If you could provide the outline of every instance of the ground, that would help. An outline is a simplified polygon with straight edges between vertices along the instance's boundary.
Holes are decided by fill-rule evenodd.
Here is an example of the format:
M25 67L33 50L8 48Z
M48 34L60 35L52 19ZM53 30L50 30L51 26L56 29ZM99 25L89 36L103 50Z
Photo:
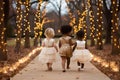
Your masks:
M29 48L31 49L26 49L22 48L22 52L19 54L14 53L14 47L13 46L9 47L10 46L7 47L8 51L8 57L9 55L7 63L5 63L5 65L9 65L15 63L19 59L26 56L29 52L33 50L35 47ZM119 59L120 55L115 55L117 56L113 55L110 54L111 50L111 46L109 45L105 45L103 50L96 50L95 47L89 47L90 50L93 54L98 55L103 58L107 60L110 60L108 59L113 60L119 60L119 61L120 63L120 59ZM118 72L114 72L109 69L111 68L105 68L101 66L101 64L95 61L91 61L94 65L109 77L112 79L110 80L120 80L120 73L119 75L120 71ZM9 72L7 75L9 74L9 76L14 76L16 74L23 68L33 59L38 55L38 53L36 54L31 58L30 59L30 60L23 64L17 69L13 72ZM3 66L2 62L0 65L0 68L4 67Z
M101 65L102 64L93 60L91 61L95 66L109 77L112 79L110 80L120 80L120 54L118 55L111 55L111 45L104 45L104 49L102 50L96 50L95 47L89 47L89 50L94 54L109 62L109 63L112 61L116 62L116 66L117 64L119 68L119 72L115 72L111 70L113 69L111 69L110 64L109 65L108 67L104 67Z
M5 67L5 66L11 66L12 67L13 64L15 64L16 62L18 62L19 59L23 58L29 54L33 49L35 49L36 47L32 47L28 49L24 48L24 47L21 47L21 52L19 54L14 52L14 46L7 46L7 49L8 49L8 53L7 52L8 60L6 62L0 62L0 69L1 69L1 71L0 71L0 80L1 80L1 79L4 76L4 77L10 77L13 76L18 73L20 70L23 69L28 63L31 62L31 60L33 60L38 55L38 52L36 52L36 54L35 54L32 57L30 57L30 59L28 59L28 61L25 62L26 62L20 65L17 69L14 70L14 71L8 71L8 72L5 72L5 70L3 70L3 67ZM3 72L1 72L3 70ZM7 68L7 67L6 68ZM4 68L5 69L5 68Z

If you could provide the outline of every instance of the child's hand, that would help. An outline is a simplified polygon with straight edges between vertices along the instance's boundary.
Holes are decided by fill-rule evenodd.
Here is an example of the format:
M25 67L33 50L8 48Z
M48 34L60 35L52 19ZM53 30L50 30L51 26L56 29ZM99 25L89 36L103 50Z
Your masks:
M75 41L72 52L74 52L75 49L77 45L77 43Z

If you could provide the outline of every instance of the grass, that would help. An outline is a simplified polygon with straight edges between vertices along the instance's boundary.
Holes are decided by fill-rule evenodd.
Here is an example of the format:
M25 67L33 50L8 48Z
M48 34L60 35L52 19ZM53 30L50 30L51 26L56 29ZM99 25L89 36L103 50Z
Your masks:
M9 38L11 39L7 40L7 45L10 46L15 46L16 44L16 40L15 39L17 38ZM30 38L30 45L33 46L34 42L34 38ZM21 42L22 46L24 46L24 41L25 41L23 37ZM88 38L87 43L87 45L90 46L91 42ZM58 42L59 38L54 38L56 43ZM44 39L43 37L42 40ZM74 38L73 40L75 40Z
M7 45L10 46L15 46L16 44L16 38L9 38L11 39L7 40ZM35 39L31 38L30 39L30 43L32 47L34 42L33 40ZM22 46L24 46L24 41L25 41L23 37L21 41Z

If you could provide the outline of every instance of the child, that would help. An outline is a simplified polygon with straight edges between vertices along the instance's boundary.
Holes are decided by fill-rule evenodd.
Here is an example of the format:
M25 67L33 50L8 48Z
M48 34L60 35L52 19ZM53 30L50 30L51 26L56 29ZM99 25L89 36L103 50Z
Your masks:
M55 42L53 38L55 34L53 29L51 28L47 28L45 31L44 35L47 37L43 40L42 45L43 48L42 49L39 56L39 60L43 63L46 63L47 65L47 69L48 67L47 71L52 71L52 65L55 60L57 51L57 46L56 48Z
M62 36L59 40L59 51L62 61L62 66L63 72L66 72L65 67L66 59L67 61L67 69L71 68L69 67L70 63L70 58L72 55L72 45L74 45L74 44L70 36L72 31L72 27L69 25L63 25L65 26L61 26L61 30L60 30L62 34Z
M84 62L90 61L92 58L92 56L89 50L85 49L85 41L83 40L84 36L84 31L83 30L79 30L76 34L77 37L76 44L77 42L75 50L73 53L73 58L72 56L73 60L77 61L78 68L78 72L79 71L84 69ZM80 68L80 66L81 66L81 67Z

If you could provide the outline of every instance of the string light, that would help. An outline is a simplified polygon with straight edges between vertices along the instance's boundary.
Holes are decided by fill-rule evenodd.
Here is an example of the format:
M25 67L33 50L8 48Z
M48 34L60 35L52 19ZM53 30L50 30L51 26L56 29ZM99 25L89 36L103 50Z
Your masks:
M42 27L40 21L41 18L40 9L42 1L40 1L38 5L38 9L35 16L36 18L35 17L35 22L36 26L34 28L34 34L35 32L34 40L36 40L38 38L40 29L41 29L42 32Z
M97 63L101 64L102 67L106 68L111 69L111 71L115 72L119 72L120 68L119 69L119 64L116 64L117 61L111 61L106 59L102 59L104 58L99 56L100 55L96 56L98 55L93 55L93 61L97 62Z
M3 8L4 4L5 4L4 1L1 1L0 4L1 7L0 8L1 13L0 18L0 27L1 25L0 32L0 49L1 53L6 54L7 52L5 38L5 33L6 29L4 25L5 25L4 22L4 16L5 16Z
M81 29L86 27L85 23L85 19L87 15L87 10L85 9L81 15L81 17L79 17L79 22L78 26L77 31ZM80 12L79 11L79 13L80 13Z
M49 20L45 17L46 15L46 8L47 2L44 3L44 8L41 12L40 8L43 1L41 0L40 0L38 6L38 10L36 12L35 17L35 21L34 34L35 34L34 37L34 46L38 45L36 43L39 37L41 40L41 37L43 33L43 25L46 23L53 22L53 20Z
M103 49L102 35L103 30L102 25L103 25L102 18L103 20L102 16L102 12L103 14L102 9L103 1L102 0L98 0L97 6L98 4L97 12L98 20L97 18L98 28L96 31L97 31L96 38L97 36L97 49L101 49L99 50ZM102 22L102 23L101 24L101 22Z
M29 5L30 0L26 0L28 1L24 1L22 5L26 6L25 7L24 12L23 10L24 17L23 15L24 25L23 23L24 27L25 41L25 45L24 43L25 48L29 48L30 46L30 38L29 34L31 31L30 25L29 14L30 8L29 10L30 6L30 3Z
M67 7L68 13L70 17L70 23L68 23L72 26L73 26L74 33L75 33L81 29L84 28L85 34L85 40L86 38L86 34L87 36L86 31L87 31L86 28L87 28L86 24L86 20L85 19L87 15L87 10L83 3L82 2L82 7L85 7L85 9L81 14L80 10L76 10L77 14L79 18L78 19L78 23L76 17L75 16L71 10L70 11L69 7ZM70 1L68 0L66 0L67 4L70 4Z
M118 28L119 30L118 19L119 21L118 14L118 5L116 0L114 0L116 1L112 0L112 12L111 10L112 14L112 20L111 20L113 28L112 26L112 41L113 47L112 45L113 48L112 49L113 51L112 51L114 55L114 52L117 53L119 53L120 51L120 46L118 32L119 32ZM115 48L115 51L114 50ZM116 52L116 50L117 50L117 51Z
M72 13L70 8L68 6L67 8L68 14L70 18L70 23L69 23L73 28L73 33L77 32L76 31L76 26L77 28L76 21L75 15L72 14L74 13ZM66 0L67 3L70 1Z
M27 55L24 57L20 59L16 62L13 64L7 65L1 68L0 69L0 73L3 74L8 74L10 72L15 72L15 70L16 70L23 64L29 60L30 60L31 57L36 54L36 52L40 51L42 48L43 47L38 47L40 48L37 48L33 50Z
M15 51L18 52L19 52L19 51L21 44L21 35L22 27L21 29L22 24L21 20L22 22L22 17L21 4L22 4L21 0L17 0L17 10L16 8L17 12L17 16L16 19L17 29L16 36L17 36L16 40L16 44L17 44L19 44L19 46L17 45L16 46L15 50L16 49ZM18 48L19 49L17 49L17 48Z

